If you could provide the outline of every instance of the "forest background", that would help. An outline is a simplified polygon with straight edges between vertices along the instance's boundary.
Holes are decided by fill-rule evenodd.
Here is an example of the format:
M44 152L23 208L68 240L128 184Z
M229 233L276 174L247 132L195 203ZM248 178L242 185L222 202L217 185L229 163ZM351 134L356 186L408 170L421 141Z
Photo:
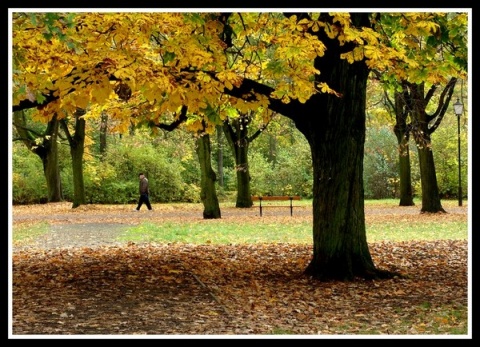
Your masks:
M130 117L131 126L128 134L124 125L120 126L104 112L101 117L92 118L87 114L84 164L82 171L85 187L86 203L122 203L134 201L136 194L136 183L134 178L142 171L150 178L152 190L152 200L156 202L180 202L199 201L200 169L195 152L195 141L192 135L179 128L179 133L173 134L148 124L140 128L137 120ZM293 121L277 115L266 125L256 118L248 125L250 134L260 130L268 135L250 144L249 155L252 159L248 169L252 194L297 194L307 198L313 198L311 158L307 143L295 128ZM364 177L365 199L396 198L399 192L398 142L394 141L393 127L395 123L395 113L378 79L378 69L371 76L367 93L367 139L365 147ZM458 193L457 187L461 184L467 196L468 158L468 117L462 117L458 127L459 139L457 156L456 118L453 109L444 118L439 129L432 129L432 151L435 158L439 195L443 198L455 198ZM25 140L25 126L32 127L31 133L41 134L45 131L41 123L32 126L30 111L24 110L29 123L16 122L13 153L13 203L46 202L43 191L47 183L42 182L39 175L41 164L38 159L29 164L24 163L35 156L15 143L20 139L38 156L40 149ZM234 155L230 154L218 126L215 137L211 136L213 152L212 159L218 180L216 184L220 197L228 197L239 187L235 183L235 172L241 168L235 167ZM59 162L63 199L73 200L75 174L70 173L68 151L73 149L71 134L62 126L65 133L56 140L63 144L59 149ZM452 94L449 88L456 85L452 100L467 100L469 94L464 91L464 77L458 82L455 77L443 89L449 93L447 105ZM60 42L66 38L53 23L60 18L48 14L44 20L50 35L59 35ZM418 197L421 190L419 168L412 164L412 187L414 196ZM433 105L444 102L444 96L439 89L425 110L429 114L435 111ZM19 48L30 50L27 42L33 42L31 36L18 36ZM448 30L441 28L445 33L450 32L453 38L461 37L459 29L454 26ZM24 22L21 15L16 21L19 26L17 32L25 35L31 31L21 29ZM115 86L115 92L121 96L128 96L128 88L123 91L117 89L125 84ZM436 211L441 206L422 206L430 212ZM415 164L417 151L411 150L411 162ZM172 57L169 50L163 58L166 64ZM103 89L100 94L92 94L98 102L104 95ZM121 76L115 78L132 78L123 76L129 69L117 71ZM198 123L195 116L188 123L190 127ZM205 113L210 123L211 113L207 107ZM106 133L108 137L108 149L103 138ZM146 135L150 130L155 133L152 138ZM426 28L433 31L433 27L431 22ZM52 196L48 196L48 201L56 201ZM44 62L48 65L52 63L51 59ZM83 202L81 198L73 207ZM69 18L60 19L69 23ZM21 96L26 91L20 88ZM102 64L110 63L107 58ZM30 100L31 96L27 92L26 97ZM115 128L124 130L112 132ZM66 42L68 48L73 43ZM422 147L417 141L417 149ZM80 163L73 163L75 168ZM231 81L225 84L230 87Z
M105 152L100 151L100 120L90 120L87 124L84 172L86 203L107 204L123 204L134 203L138 198L138 172L144 172L149 179L151 191L151 201L155 203L170 202L200 202L200 166L195 150L196 142L191 133L181 128L173 132L161 130L155 133L147 126L136 128L132 127L127 134L108 133ZM310 151L306 140L287 118L278 116L249 147L250 180L252 195L298 195L311 200L313 176ZM382 91L371 82L370 87L364 167L365 199L397 199L399 192L399 177L398 146L393 129L394 116L390 116L382 98ZM12 204L32 204L46 202L47 188L40 158L19 141L14 129L12 145ZM432 137L432 143L439 189L442 199L458 199L458 164L457 120L452 108ZM212 138L212 165L217 175L217 192L221 201L235 202L236 186L235 160L220 128ZM467 118L460 118L460 154L462 198L468 198L469 186L469 151L470 144ZM68 143L60 138L59 162L64 199L71 202L73 196L73 183L71 161ZM415 198L421 197L421 182L415 143L410 143L413 194ZM41 132L45 125L40 122L29 121L29 126ZM262 126L253 124L251 132Z

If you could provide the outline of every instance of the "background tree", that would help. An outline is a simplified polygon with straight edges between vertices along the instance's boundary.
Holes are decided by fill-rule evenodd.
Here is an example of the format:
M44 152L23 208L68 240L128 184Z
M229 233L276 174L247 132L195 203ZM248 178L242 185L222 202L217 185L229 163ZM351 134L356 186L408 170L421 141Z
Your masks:
M430 115L426 112L426 108L431 97L436 87L432 87L429 92L425 94L423 84L416 84L413 86L409 84L409 95L413 102L410 103L412 108L411 113L413 121L411 127L418 150L421 177L422 195L422 207L421 212L445 212L441 204L439 191L437 181L433 153L431 146L431 134L437 129L446 113L447 107L451 99L456 81L453 77L441 94L439 103L436 111Z
M251 180L248 153L250 143L261 134L265 126L263 125L258 129L249 135L249 129L253 116L250 112L231 118L228 118L224 121L223 126L224 133L235 159L235 169L237 181L237 192L236 207L241 208L247 208L252 206L253 204L251 196L250 181Z
M466 15L461 13L431 13L424 17L398 15L382 16L375 24L378 31L382 33L384 41L396 49L413 52L416 60L414 64L406 63L397 63L386 73L382 77L387 88L393 84L395 99L395 105L390 106L395 111L396 123L394 130L399 141L400 161L400 183L402 196L400 204L412 204L410 178L409 173L408 140L412 134L418 150L421 177L422 195L422 212L445 212L441 204L437 180L431 141L431 135L439 126L448 108L457 78L466 72L467 43L466 36L456 36L461 32L466 33ZM416 26L409 30L401 31L399 29L410 25L410 21L418 21ZM434 93L443 85L443 89L439 97L433 99ZM432 106L434 99L438 102L437 106ZM427 108L434 109L429 115ZM408 124L407 117L411 118Z
M413 193L411 177L410 149L409 146L410 134L407 123L409 114L406 102L406 90L404 87L403 92L395 92L393 106L390 101L390 104L394 111L395 119L395 125L393 130L397 140L399 164L400 199L399 204L401 206L414 206L413 197Z
M66 118L60 119L60 124L65 134L69 144L72 161L72 167L74 191L72 204L72 208L75 208L86 203L85 194L85 190L83 172L83 160L85 141L85 132L86 122L83 117L86 112L82 109L77 109L72 116L74 120L73 129L73 135Z
M224 159L223 142L223 128L221 125L217 125L216 127L217 141L217 164L218 180L218 184L221 189L225 188L224 187L224 164L223 157Z
M211 165L211 152L210 135L207 133L199 133L196 142L197 155L198 155L201 168L201 188L200 197L204 205L203 217L206 219L214 219L221 218L221 214L220 207L215 187L216 175Z

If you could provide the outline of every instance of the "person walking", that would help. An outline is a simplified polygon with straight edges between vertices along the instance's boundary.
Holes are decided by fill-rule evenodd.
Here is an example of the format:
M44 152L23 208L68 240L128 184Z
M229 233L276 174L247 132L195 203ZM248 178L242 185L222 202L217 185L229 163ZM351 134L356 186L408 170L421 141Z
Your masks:
M139 211L144 202L149 210L152 210L151 204L149 198L149 185L148 180L143 173L139 173L139 191L140 195L137 207L133 210L135 211Z

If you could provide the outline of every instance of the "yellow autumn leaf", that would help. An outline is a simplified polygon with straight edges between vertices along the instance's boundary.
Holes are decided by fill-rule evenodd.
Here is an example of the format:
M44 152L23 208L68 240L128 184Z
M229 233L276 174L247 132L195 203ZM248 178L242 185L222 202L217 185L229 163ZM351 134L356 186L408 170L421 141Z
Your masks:
M103 87L105 88L100 88L92 90L92 102L102 103L109 98L109 95L111 91L111 89L107 87Z
M227 80L223 82L225 83L224 84L227 89L231 90L233 89L233 85Z
M353 52L351 50L350 52L344 53L340 55L341 59L346 59L350 64L354 62L355 61Z
M86 109L90 101L89 98L88 98L84 96L81 96L75 99L76 104L79 108Z

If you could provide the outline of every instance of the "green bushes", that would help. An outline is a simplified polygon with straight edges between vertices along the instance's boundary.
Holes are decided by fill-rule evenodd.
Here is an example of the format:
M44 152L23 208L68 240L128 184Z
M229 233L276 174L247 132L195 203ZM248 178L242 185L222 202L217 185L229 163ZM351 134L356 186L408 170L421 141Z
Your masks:
M47 187L42 165L40 158L27 149L23 144L17 143L12 146L12 166L13 166L11 182L12 182L12 190L13 200L15 204L23 204L42 203L47 201Z
M396 139L391 130L386 127L380 128L368 128L366 134L366 141L364 163L364 193L366 199L375 199L398 198L399 180L398 152ZM410 158L415 160L415 154Z
M309 152L305 151L305 147L296 147L280 148L277 153L275 163L268 162L267 158L263 157L261 153L256 152L250 153L250 172L252 177L251 184L251 190L253 195L300 195L305 198L312 198L313 173L311 161Z
M107 142L107 151L101 155L95 147L86 149L83 169L86 199L87 203L106 204L134 204L138 198L138 172L144 172L150 181L152 203L175 202L200 202L200 169L194 146L195 142L191 135L180 130L151 136L149 130L137 129L135 135L109 135ZM310 149L302 135L296 130L282 135L281 131L286 129L279 128L279 132L262 134L249 146L250 186L253 195L300 195L306 199L312 198L313 178ZM395 136L389 127L367 128L364 163L364 186L366 199L398 198L399 175L398 170L398 154ZM14 142L12 146L12 200L14 204L26 204L46 202L47 190L41 160L20 142ZM456 133L449 129L438 129L438 136L433 138L435 162L439 188L443 198L456 198L458 186L458 169ZM237 185L234 159L229 147L223 145L223 187L217 186L219 198L234 200L236 195ZM62 193L66 201L71 201L73 196L73 184L71 162L68 146L60 145L59 150L59 162L62 184ZM414 194L417 198L421 190L416 148L411 144L410 154ZM462 163L464 198L467 191L467 138L463 135ZM217 171L218 147L217 136L212 136L212 167Z

